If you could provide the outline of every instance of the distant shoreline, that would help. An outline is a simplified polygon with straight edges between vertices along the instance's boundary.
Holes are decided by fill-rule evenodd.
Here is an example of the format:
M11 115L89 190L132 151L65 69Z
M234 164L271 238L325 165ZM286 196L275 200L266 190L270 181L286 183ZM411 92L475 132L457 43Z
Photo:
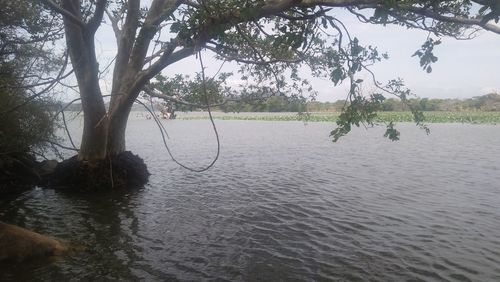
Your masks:
M235 113L213 112L212 114L215 120L247 120L270 121L294 121L317 122L336 122L340 112L315 112L307 113L285 112L245 112ZM425 123L464 123L493 124L500 123L500 112L472 111L455 111L451 112L435 111L424 112ZM410 112L379 112L376 122L386 122L390 121L399 122L414 122ZM208 112L176 112L178 120L197 120L208 119Z

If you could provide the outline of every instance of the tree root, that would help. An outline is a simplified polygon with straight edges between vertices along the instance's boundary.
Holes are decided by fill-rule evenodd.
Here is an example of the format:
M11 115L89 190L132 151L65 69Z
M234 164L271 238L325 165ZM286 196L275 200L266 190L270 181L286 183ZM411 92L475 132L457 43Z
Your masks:
M103 160L91 162L81 161L75 156L58 164L53 173L49 174L43 181L42 185L50 188L87 191L93 191L128 188L139 188L148 182L150 173L148 171L143 159L127 151Z

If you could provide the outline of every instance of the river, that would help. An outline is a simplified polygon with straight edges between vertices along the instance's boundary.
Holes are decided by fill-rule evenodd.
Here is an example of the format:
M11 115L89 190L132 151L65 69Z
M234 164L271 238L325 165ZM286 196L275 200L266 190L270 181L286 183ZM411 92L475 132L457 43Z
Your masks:
M86 251L50 261L0 265L0 280L31 280L72 281L89 280L160 281L170 280L195 281L206 280L229 281L500 281L500 125L432 124L430 135L410 124L400 124L401 142L392 142L383 138L383 128L358 129L335 144L328 137L332 124L324 123L237 121L217 121L221 145L220 157L214 167L203 173L191 172L178 166L170 159L151 120L135 118L129 122L127 145L129 149L143 157L152 174L149 184L142 190L91 194L72 194L37 188L20 195L0 200L0 219L88 247ZM172 152L180 162L196 168L208 164L215 155L216 143L208 121L189 121L175 120L164 123L170 137L167 141Z

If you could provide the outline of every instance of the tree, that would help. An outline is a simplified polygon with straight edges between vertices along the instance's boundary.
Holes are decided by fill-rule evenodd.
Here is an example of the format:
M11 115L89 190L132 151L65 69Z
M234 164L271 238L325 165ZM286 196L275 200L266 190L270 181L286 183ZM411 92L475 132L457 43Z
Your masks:
M215 78L208 81L203 81L202 76L199 72L193 80L189 76L177 75L172 78L165 77L160 74L155 77L156 81L151 83L143 89L149 98L155 97L164 101L156 104L162 113L168 113L170 118L175 118L175 111L179 110L183 111L192 110L200 108L206 108L206 104L210 104L215 106L220 104L226 99L230 99L234 94L228 86L226 79L232 75L231 73L222 73L216 80ZM162 94L169 93L169 95Z
M43 11L43 6L23 1L19 2L0 0L1 9L0 14L0 115L2 122L0 133L0 151L3 155L7 152L23 152L40 150L52 139L53 127L52 118L47 109L50 104L44 95L53 88L61 74L54 78L49 76L62 67L63 72L65 65L51 43L62 37L63 28L57 26L58 19L55 15Z
M6 115L21 108L28 102L43 96L52 90L60 78L69 75L64 73L66 65L64 61L68 58L60 55L53 43L62 37L64 32L57 15L49 11L45 11L40 4L23 1L16 1L0 0L1 9L0 14L0 62L2 66L1 75L7 76L17 82L15 83L2 85L2 90L9 91L27 91L28 96L23 103L12 108L7 111L0 112L0 115ZM51 76L59 71L56 77Z
M492 93L485 95L476 97L472 97L474 98L468 100L468 105L465 105L465 106L474 110L496 111L498 111L500 107L500 95L496 93Z
M54 135L54 128L53 117L47 110L50 106L52 102L41 99L38 99L25 105L22 110L12 111L4 115L0 127L0 151L2 158L12 154L20 154L36 152L41 153L49 142L55 140ZM19 82L13 75L14 71L8 70L6 66L0 66L0 111L5 112L22 103L27 97L27 93L21 89L14 90L7 87L20 86Z
M307 67L313 75L329 78L336 85L346 80L351 85L346 106L341 114L338 126L331 134L335 141L349 131L352 125L371 123L384 98L379 92L366 97L360 92L361 79L355 78L359 72L369 71L369 65L387 57L372 46L363 46L357 38L352 36L340 20L335 17L334 11L341 8L355 15L361 22L369 24L395 24L428 31L436 37L429 38L415 54L420 60L421 66L428 72L432 71L431 66L437 59L432 52L440 36L452 36L458 38L469 38L480 28L500 34L500 27L492 22L498 22L500 9L497 1L470 1L466 0L444 1L429 0L413 1L370 0L152 0L146 5L137 0L58 0L39 0L49 9L60 14L63 18L67 47L78 85L84 113L84 129L78 159L89 164L99 163L125 151L125 134L127 121L132 105L151 80L164 69L196 54L201 61L202 51L213 52L220 61L240 62L242 79L253 78L245 84L245 91L253 95L263 93L301 95L313 91L307 80L300 78L299 67ZM99 65L94 44L96 32L104 21L110 23L115 33L117 49L114 65L110 106L106 109L99 83ZM374 80L381 92L394 94L404 101L411 93L399 79L382 85ZM397 137L391 122L388 126L387 137ZM416 124L422 123L422 114L414 110Z
M56 139L54 132L57 125L51 112L53 104L46 96L57 83L58 79L63 76L65 63L57 55L51 42L61 38L63 29L55 24L59 21L56 16L44 11L41 5L23 1L19 2L0 0L1 9L0 14L0 117L2 121L0 125L0 193L31 187L34 181L40 180L38 174L33 171L36 164L34 155L43 153L56 144ZM54 79L50 76L59 69L59 73Z

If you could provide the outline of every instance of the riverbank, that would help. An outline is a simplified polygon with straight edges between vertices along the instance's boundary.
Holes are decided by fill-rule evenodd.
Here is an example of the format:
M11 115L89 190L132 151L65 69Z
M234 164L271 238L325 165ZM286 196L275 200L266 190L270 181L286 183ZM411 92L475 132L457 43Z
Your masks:
M338 112L317 112L305 113L283 112L248 112L234 113L212 112L214 119L221 120L249 120L272 121L295 121L318 122L336 122L340 113ZM425 122L430 123L480 123L495 124L500 123L500 112L465 111L455 112L448 112L434 111L432 112L424 112ZM413 122L412 114L409 112L379 112L376 122L387 122L391 121L398 122ZM183 120L196 120L209 118L206 112L179 112L177 118Z

